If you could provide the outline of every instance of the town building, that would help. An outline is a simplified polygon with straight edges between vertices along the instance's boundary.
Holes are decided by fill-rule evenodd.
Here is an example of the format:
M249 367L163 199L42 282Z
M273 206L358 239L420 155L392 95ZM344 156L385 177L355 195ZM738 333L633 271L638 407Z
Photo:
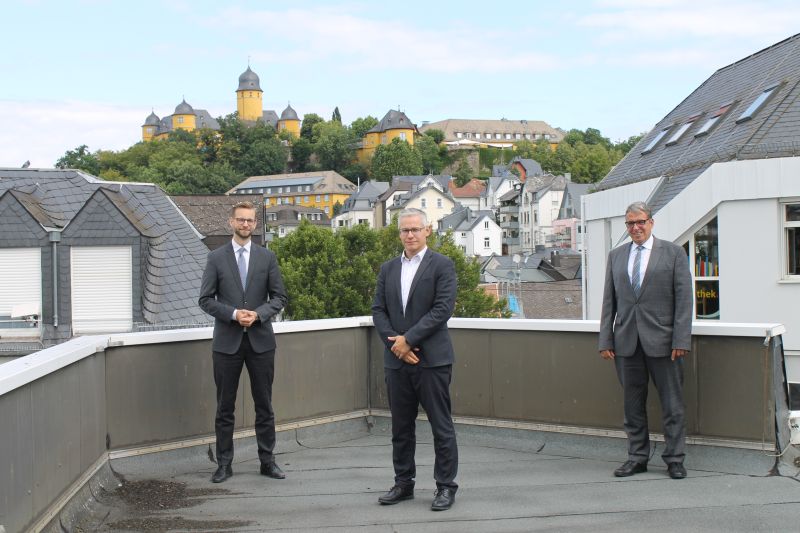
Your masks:
M547 140L554 149L564 136L563 132L542 121L501 119L497 120L447 119L441 121L425 123L419 128L421 134L434 128L443 131L445 135L443 143L452 146L474 146L508 148L512 147L514 143L524 140L535 142L539 140Z
M404 112L397 110L389 110L377 125L367 131L357 150L357 158L360 163L364 164L368 164L378 146L389 144L396 138L409 144L414 145L415 139L415 135L419 134L416 125L411 122Z
M197 296L208 250L201 240L202 236L163 191L153 184L107 182L77 170L0 169L0 292L0 343L18 342L38 348L59 343L77 335L209 324L209 319L197 305Z
M496 222L493 211L473 211L468 207L462 206L438 221L438 234L445 234L452 231L454 243L461 248L465 255L469 257L499 255L502 250L502 230Z
M553 234L547 241L546 245L561 248L569 248L580 252L584 250L583 237L585 233L582 224L582 198L593 188L594 184L584 184L567 181L557 219L553 221Z
M258 245L264 245L263 197L259 195L231 195L217 194L213 195L197 194L195 195L175 195L169 196L172 200L202 236L204 243L210 251L231 242L233 231L229 223L232 207L238 203L247 201L253 203L257 209L257 224L253 230L251 240Z
M387 215L385 220L390 221L404 209L415 208L425 211L429 223L435 228L439 220L452 212L457 205L457 203L449 192L448 183L452 180L452 176L440 176L429 175L425 176L397 176L392 179L398 182L405 182L410 184L410 190L403 194L393 194L393 203L387 206Z
M265 208L278 205L289 205L319 208L329 217L333 216L337 204L341 207L351 195L357 191L357 186L336 172L332 171L313 171L315 172L291 173L248 177L226 193L232 195L242 195L257 194L262 195Z
M468 182L459 188L454 181L449 182L449 189L451 194L456 201L463 206L469 208L473 211L477 211L481 210L481 199L483 194L486 189L486 181L479 179L473 178Z
M318 208L294 205L277 205L264 209L265 231L265 236L268 243L275 237L284 237L294 231L305 221L314 225L326 228L330 228L330 219L323 211Z
M607 255L612 248L629 243L624 225L624 208L634 201L647 201L654 210L654 236L680 244L687 252L695 289L695 320L699 322L776 322L786 325L784 340L787 378L796 397L800 391L800 313L796 312L800 294L800 106L800 33L718 70L672 109L597 185L598 191L585 196L583 215L587 223L586 306L588 318L597 319L600 315Z
M522 186L519 207L519 224L521 243L521 250L526 251L533 251L537 245L544 246L553 236L553 225L558 216L566 185L569 181L569 175L563 176L554 176L550 174L542 175L529 175Z
M366 225L372 228L382 227L378 220L378 216L381 210L377 207L379 197L389 189L390 184L386 182L374 181L365 182L360 184L357 191L346 200L340 212L330 219L334 230L341 228L348 228L357 225Z

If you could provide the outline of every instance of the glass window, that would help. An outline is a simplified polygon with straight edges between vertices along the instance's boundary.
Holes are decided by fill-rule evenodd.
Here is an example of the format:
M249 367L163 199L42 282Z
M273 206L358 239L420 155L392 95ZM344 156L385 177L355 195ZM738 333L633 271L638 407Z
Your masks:
M784 204L784 227L786 251L786 274L789 276L800 276L800 203Z
M777 88L777 84L763 91L738 118L736 122L739 123L749 120L761 109L768 99L774 92Z
M315 200L316 202L320 202L321 201L321 197L320 195L316 195Z
M502 137L500 133L496 133L495 135L495 139L501 139Z
M327 202L329 201L329 196L330 195L326 194L324 196L324 201Z
M421 208L426 208L426 203L427 203L425 198L422 198L421 201Z
M329 210L329 206L325 206L324 208L324 212L327 214L328 214L330 209Z
M460 139L463 135L462 132L456 132L456 137Z
M520 139L522 138L522 134L518 133L515 133L517 134L513 134L515 135L515 139Z
M303 202L306 203L310 202L309 201L309 196L304 196L303 198Z
M399 138L404 141L408 140L405 132L400 132L399 134Z
M489 222L488 220L484 222L484 227L485 229L489 229Z
M696 115L691 117L675 131L675 132L668 140L665 145L670 146L676 144L697 119L700 115Z
M719 278L719 254L717 217L715 217L694 233L689 241L683 245L694 270L695 285L696 319L720 319Z
M443 205L442 200L443 199L439 198L437 200L437 208L442 208Z
M509 133L506 133L505 135L505 139L509 139L509 141L512 137L513 136Z
M481 138L481 134L480 133L476 133L474 134L476 139L480 139Z
M651 152L655 147L663 138L669 132L673 125L671 125L664 128L655 136L641 153L643 155Z

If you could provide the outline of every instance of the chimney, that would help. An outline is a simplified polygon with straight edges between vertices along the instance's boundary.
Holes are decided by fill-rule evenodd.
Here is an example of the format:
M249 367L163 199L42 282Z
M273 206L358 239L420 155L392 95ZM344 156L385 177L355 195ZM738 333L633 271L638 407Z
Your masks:
M551 262L552 266L557 268L561 266L560 263L560 256L558 250L553 250L555 251L551 251Z
M571 182L571 173L565 173L564 175L566 179L567 182Z

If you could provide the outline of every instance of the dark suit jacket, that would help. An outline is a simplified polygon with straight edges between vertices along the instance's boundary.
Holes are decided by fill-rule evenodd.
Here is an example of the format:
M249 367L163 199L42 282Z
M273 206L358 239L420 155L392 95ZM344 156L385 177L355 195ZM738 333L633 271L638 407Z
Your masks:
M266 248L251 244L245 293L242 286L235 255L231 243L209 252L207 262L201 284L199 304L204 311L215 318L212 350L224 353L236 353L241 344L244 328L231 318L235 309L255 310L259 318L248 330L248 338L254 351L260 353L275 349L276 343L270 319L284 307L288 301L275 254Z
M671 242L654 238L653 246L638 298L633 290L627 270L631 244L622 245L611 251L608 258L602 307L599 340L599 350L614 349L617 356L632 356L639 340L646 355L656 357L670 356L672 349L691 349L691 327L693 312L693 291L687 256L683 248Z
M372 308L373 322L385 346L384 363L385 368L399 368L404 364L389 351L393 343L386 338L390 336L404 335L409 345L421 350L416 353L422 367L433 367L454 364L454 352L446 323L452 315L454 309L457 289L456 276L453 262L447 257L428 249L425 254L412 282L405 313L403 314L401 284L401 259L398 257L384 263L381 267Z

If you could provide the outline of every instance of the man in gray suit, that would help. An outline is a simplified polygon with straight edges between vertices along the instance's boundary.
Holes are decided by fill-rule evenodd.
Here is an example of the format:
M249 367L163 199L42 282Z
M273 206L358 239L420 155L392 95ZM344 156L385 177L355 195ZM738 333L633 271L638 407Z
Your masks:
M378 500L384 506L413 498L416 469L414 456L416 447L415 424L420 403L427 414L433 433L435 454L434 475L437 487L431 509L437 511L449 509L453 504L458 486L455 481L458 465L458 450L452 417L449 387L451 381L454 352L447 326L455 305L457 286L454 264L449 258L426 248L426 239L432 232L425 213L418 209L406 209L399 214L398 226L404 249L402 255L384 263L380 269L372 310L374 325L384 343L384 370L392 421L392 438L395 485Z
M602 358L614 361L624 398L624 428L628 437L628 460L613 473L619 478L646 471L650 453L650 443L646 407L649 377L653 380L659 395L663 417L665 447L662 458L667 465L669 477L682 480L687 474L684 466L685 430L683 395L683 358L691 349L692 281L686 254L682 247L651 236L654 223L651 208L642 202L635 202L626 209L625 223L632 242L612 250L608 255L599 337L599 348Z
M215 318L212 348L214 379L217 391L217 407L215 423L217 468L211 479L215 483L220 483L232 476L234 413L239 380L243 365L247 366L256 415L255 428L261 474L278 479L286 477L274 460L275 424L271 400L276 342L270 320L288 303L276 256L266 248L252 245L251 235L257 221L255 206L249 202L239 202L232 208L229 223L234 232L232 242L209 253L201 285L199 304L204 311Z

